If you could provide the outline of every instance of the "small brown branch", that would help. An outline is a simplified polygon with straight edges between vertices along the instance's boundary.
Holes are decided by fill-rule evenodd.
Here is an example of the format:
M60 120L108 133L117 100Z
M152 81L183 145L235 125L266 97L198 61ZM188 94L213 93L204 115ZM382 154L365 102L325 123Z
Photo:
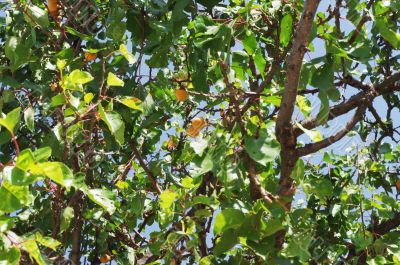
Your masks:
M116 184L119 181L124 181L127 175L132 167L132 163L136 155L134 152L131 156L131 157L127 163L125 164L124 171L116 178L112 181L114 183L112 184Z
M146 173L155 191L159 194L163 193L157 182L155 177L148 167L143 159L134 143L131 143L130 145L136 158L138 159L139 163L143 169Z
M262 199L268 203L272 203L272 199L270 198L273 198L272 194L268 193L261 185L258 178L256 170L256 164L246 153L245 158L249 168L250 189L251 196L254 202L255 201L259 199Z
M371 19L368 14L367 11L364 11L363 15L352 35L348 41L349 45L352 45L355 41L365 23L371 20ZM366 10L369 10L371 7L374 1L375 0L370 0L367 5L366 8Z
M375 225L369 229L372 232L376 235L384 235L394 229L400 226L400 212L396 212L398 213L395 213L393 218L387 220Z
M342 81L335 85L337 85L346 84L359 89L366 91L372 88L370 87L372 86L363 83L363 82L360 81L355 79L354 77L350 75L347 75L343 77Z
M11 137L15 147L16 156L18 156L18 155L20 151L19 145L15 136L13 132L11 132Z
M72 233L71 259L72 264L80 264L80 260L81 254L80 250L81 246L81 238L82 234L81 234L83 223L83 194L79 189L76 193L76 199L74 202L74 214L75 218L74 227Z

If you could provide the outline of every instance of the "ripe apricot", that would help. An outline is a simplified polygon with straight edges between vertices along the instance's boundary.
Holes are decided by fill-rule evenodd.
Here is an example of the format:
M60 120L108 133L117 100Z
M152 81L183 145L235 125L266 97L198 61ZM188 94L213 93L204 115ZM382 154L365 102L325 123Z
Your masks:
M193 119L192 121L192 125L195 129L196 128L202 129L206 124L206 122L204 118L200 117L197 117Z
M193 127L194 126L189 126L191 127L187 128L186 132L188 136L189 135L191 137L195 137L199 135L200 130Z
M395 186L396 184L396 188L400 193L400 179L398 181L397 179Z
M84 54L85 60L89 62L95 60L97 58L97 54L95 53L85 52Z
M200 134L199 133L206 125L207 124L205 119L201 117L197 117L193 119L191 125L187 128L186 132L189 136L194 137L195 137Z
M111 256L107 254L104 255L100 257L100 262L103 263L107 263L111 260Z
M170 150L170 151L174 149L175 145L175 142L173 138L171 137L168 142L167 145L168 150Z
M175 91L175 95L178 101L181 102L186 101L188 98L188 92L184 89L180 88L182 89L176 89Z
M48 10L50 15L55 19L58 17L59 11L59 5L58 0L48 0Z

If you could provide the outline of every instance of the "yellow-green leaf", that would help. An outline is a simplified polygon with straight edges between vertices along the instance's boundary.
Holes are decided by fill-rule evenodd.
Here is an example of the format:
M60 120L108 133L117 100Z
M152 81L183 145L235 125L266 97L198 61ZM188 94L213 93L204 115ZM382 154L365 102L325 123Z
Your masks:
M322 135L319 131L315 130L309 130L303 127L300 123L296 122L296 124L306 135L310 137L310 139L314 142L318 142L324 139Z
M73 71L72 71L70 75L69 76L69 80L74 83L77 84L85 84L92 81L94 79L92 75L89 73L85 71L82 71L77 69Z
M129 63L129 64L133 64L137 61L136 60L133 54L128 51L127 47L123 44L120 45L120 50L119 50L120 52L125 58Z
M110 86L120 86L120 87L124 86L124 81L119 78L114 74L110 72L111 73L108 73L107 81L107 85Z
M21 108L16 108L10 112L2 118L0 118L0 125L6 128L9 132L13 134L14 130L20 119L20 116Z
M67 62L68 61L64 60L57 59L57 69L58 67L59 71L63 71L67 64Z
M170 190L165 190L164 192L160 194L160 204L161 208L165 210L169 210L172 206L175 199L176 199L177 195L176 193Z
M142 107L138 105L142 101L134 97L127 96L125 97L121 97L117 98L117 101L126 106L132 109L141 111L142 113L143 111Z

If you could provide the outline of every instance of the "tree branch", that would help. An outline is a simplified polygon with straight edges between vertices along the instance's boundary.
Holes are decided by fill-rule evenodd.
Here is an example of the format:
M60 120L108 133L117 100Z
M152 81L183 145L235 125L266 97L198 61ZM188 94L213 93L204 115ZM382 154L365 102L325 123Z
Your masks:
M383 81L379 84L374 87L370 85L368 90L364 90L356 94L351 97L346 101L331 107L330 111L328 115L328 121L334 119L339 116L345 114L363 104L366 104L366 100L372 102L372 100L380 95L382 95L396 91L400 91L400 85L395 85L400 79L400 72L391 76ZM318 126L318 117L310 117L301 122L302 126L307 129L312 129ZM299 128L295 128L294 133L296 137L301 136L304 132Z
M305 3L303 12L296 31L291 52L287 60L286 80L284 92L277 119L276 126L276 136L281 145L281 170L279 196L292 196L294 192L293 186L293 180L289 177L297 160L295 153L296 143L296 139L293 133L293 127L291 120L295 105L303 58L308 46L308 40L316 11L320 1L318 0L308 0ZM288 208L290 208L290 203L288 203Z
M159 194L163 193L157 182L155 177L151 171L149 169L143 159L135 145L136 144L131 143L131 148L132 148L135 155L139 162L139 163L143 169L146 173L155 191Z
M296 30L296 34L293 41L291 52L287 59L286 79L284 92L276 123L276 136L281 146L280 158L281 164L281 168L278 193L279 197L289 197L285 204L285 209L290 210L293 195L295 191L294 182L291 176L294 166L298 159L296 152L297 139L294 135L294 128L291 121L298 91L298 87L303 59L305 52L307 51L308 41L317 8L319 4L320 0L307 0L304 5L304 9ZM276 234L276 248L281 249L284 243L285 231Z
M314 143L308 144L301 148L297 148L297 154L300 156L304 156L309 154L314 153L338 141L344 137L363 117L366 109L366 106L360 106L357 110L355 114L349 122L339 131L335 134L321 141Z

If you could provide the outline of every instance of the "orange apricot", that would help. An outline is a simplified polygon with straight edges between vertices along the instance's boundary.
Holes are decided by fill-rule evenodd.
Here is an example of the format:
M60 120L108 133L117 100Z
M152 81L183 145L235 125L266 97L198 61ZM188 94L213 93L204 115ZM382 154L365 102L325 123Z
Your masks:
M95 60L97 58L97 54L95 53L85 52L84 54L85 60L89 62Z
M100 257L100 262L103 263L107 263L111 260L111 256L107 254L104 255Z
M188 98L188 93L185 89L181 88L182 89L176 89L175 91L175 95L178 101L181 102L186 101Z

